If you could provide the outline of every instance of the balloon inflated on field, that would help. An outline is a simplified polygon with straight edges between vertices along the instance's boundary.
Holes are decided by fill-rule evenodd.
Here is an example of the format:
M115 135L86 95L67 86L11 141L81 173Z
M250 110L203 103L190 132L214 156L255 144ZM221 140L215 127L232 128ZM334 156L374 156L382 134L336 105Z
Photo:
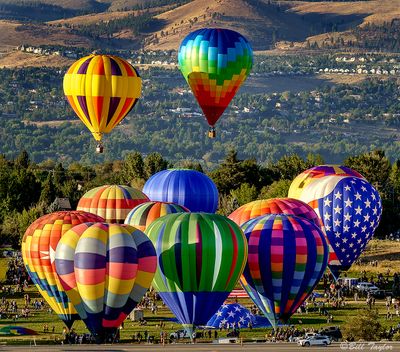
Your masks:
M172 202L185 207L193 212L202 212L213 213L217 210L218 204L218 191L216 186L212 180L205 174L195 170L187 169L170 169L163 170L155 174L148 179L143 188L143 192L149 197L151 201L155 201Z
M318 181L322 178L328 176L337 176L341 177L346 176L351 176L359 178L365 178L356 171L348 167L339 165L319 165L306 170L297 176L292 182L289 189L288 196L297 199L301 199L301 195L303 191L307 190L307 187L311 184Z
M185 37L180 46L178 53L178 61L179 67L185 79L189 85L203 112L210 127L208 137L215 138L215 125L251 71L253 60L253 56L252 49L248 41L240 34L232 30L215 28L205 28L194 31Z
M316 224L320 228L321 224L319 217L311 207L305 203L297 199L289 198L271 198L273 199L259 200L248 203L240 207L228 216L228 217L240 226L247 221L260 216L270 214L283 214L294 215L305 218Z
M268 319L275 329L279 321L286 323L291 316L308 297L320 280L327 266L328 256L328 247L324 234L320 228L308 220L297 216L281 214L271 214L258 217L248 221L241 226L248 241L248 260L241 281L242 285L254 302Z
M90 190L83 195L79 201L77 209L89 212L103 217L106 222L113 223L124 223L125 220L129 212L136 206L145 202L149 201L148 197L141 191L132 187L121 185L106 185L97 187Z
M329 266L332 273L336 276L342 271L348 270L353 262L358 258L365 248L370 239L372 238L381 218L382 211L382 207L380 195L374 187L364 179L356 177L346 176L326 176L317 181L307 185L301 194L300 199L309 204L316 212L319 216L323 224L324 229L335 256L330 255Z
M103 342L109 337L113 337L127 316L138 304L151 284L157 265L154 247L146 235L134 227L127 225L100 223L86 223L77 226L68 231L59 242L55 255L55 263L60 282L79 315L98 342Z
M232 221L218 214L196 213L168 214L156 220L147 228L146 232L155 247L158 260L158 265L153 285L164 301L191 336L194 328L199 325L205 325L221 305L235 286L242 274L247 257L247 244L242 230Z
M54 263L55 257L55 252L58 244L63 235L74 226L87 222L101 222L105 220L97 215L82 211L60 211L42 216L31 224L26 231L22 240L22 257L28 273L40 293L49 305L70 329L75 319L80 319L75 309L71 304L59 280Z
M110 55L90 55L76 61L68 70L64 77L63 87L65 95L69 103L76 114L89 130L98 143L97 148L97 152L103 152L102 139L105 133L110 133L115 126L119 124L135 105L140 97L142 84L141 79L136 69L125 60L119 57Z
M189 212L189 210L183 206L173 203L154 201L150 201L139 205L132 209L128 214L124 223L135 227L144 232L146 229L152 222L161 217L169 214L185 212Z

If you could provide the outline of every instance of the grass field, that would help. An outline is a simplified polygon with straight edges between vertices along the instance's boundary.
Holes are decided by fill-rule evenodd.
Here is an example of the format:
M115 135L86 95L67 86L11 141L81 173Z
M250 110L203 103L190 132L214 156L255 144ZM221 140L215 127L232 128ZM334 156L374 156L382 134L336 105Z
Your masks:
M400 243L396 242L372 240L363 256L363 260L368 264L353 266L348 273L347 277L359 277L363 269L370 273L386 273L389 267L392 275L395 271L400 272ZM56 315L49 313L46 309L36 311L32 309L32 316L26 319L19 319L15 322L11 319L0 319L0 327L4 325L15 325L22 326L36 330L40 334L34 338L38 344L43 343L47 344L60 343L63 324ZM306 314L295 314L289 323L299 327L319 329L324 326L341 325L345 323L352 317L356 315L358 310L367 307L364 298L357 302L349 298L345 306L339 309L327 308L334 318L333 323L327 323L324 316L319 315L317 311ZM157 340L161 331L159 325L161 321L165 322L165 329L168 333L182 328L179 324L173 321L173 316L169 309L162 306L162 302L158 301L158 314L152 314L149 310L145 310L145 317L148 326L141 326L136 322L126 320L121 335L121 342L130 342L134 333L139 331L143 334L145 330ZM379 310L381 324L387 328L400 324L400 318L394 317L391 321L386 320L386 308L383 300L377 300L375 308ZM264 338L269 329L265 328L241 329L241 335L245 340L260 339ZM0 342L10 344L30 344L33 340L33 336L19 337L21 336L9 337L2 336ZM4 279L8 259L0 258L0 280ZM23 307L23 293L18 293L7 297L7 299L16 299L19 307ZM87 331L82 321L76 321L73 327L79 334ZM36 289L32 286L27 291L33 300L40 297ZM247 298L239 298L238 302L249 308L253 303ZM378 259L378 267L372 267L368 262ZM44 324L48 325L50 332L44 334L43 329ZM226 331L218 332L220 337L226 336ZM232 298L227 302L233 302ZM54 333L51 332L54 325Z

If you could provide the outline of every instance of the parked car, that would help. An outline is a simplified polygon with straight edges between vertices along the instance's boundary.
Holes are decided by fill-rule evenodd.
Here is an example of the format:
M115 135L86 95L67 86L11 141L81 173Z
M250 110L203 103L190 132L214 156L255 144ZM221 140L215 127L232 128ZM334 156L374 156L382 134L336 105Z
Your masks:
M393 296L393 292L389 290L379 290L372 292L373 297L380 299L383 299L390 296L391 297Z
M330 326L332 327L327 327L320 330L319 331L320 334L326 336L330 337L332 341L337 341L342 338L342 334L340 328L337 326Z
M301 339L296 343L299 345L305 347L317 345L326 346L331 344L331 341L329 337L328 336L320 335L315 335L317 336L312 336L307 338Z
M357 284L356 287L357 290L362 293L369 293L367 292L373 293L380 290L380 289L371 283L367 282L361 282Z

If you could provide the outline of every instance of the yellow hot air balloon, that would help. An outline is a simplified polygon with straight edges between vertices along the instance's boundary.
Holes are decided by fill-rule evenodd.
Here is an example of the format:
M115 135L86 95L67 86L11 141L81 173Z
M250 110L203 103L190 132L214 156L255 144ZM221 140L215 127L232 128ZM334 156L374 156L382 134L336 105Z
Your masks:
M141 92L141 79L136 69L123 59L116 56L108 55L89 55L78 60L70 67L64 77L63 86L65 94L71 106L77 115L90 131L98 142L97 151L101 153L103 149L101 142L104 133L109 133L129 112L137 102Z

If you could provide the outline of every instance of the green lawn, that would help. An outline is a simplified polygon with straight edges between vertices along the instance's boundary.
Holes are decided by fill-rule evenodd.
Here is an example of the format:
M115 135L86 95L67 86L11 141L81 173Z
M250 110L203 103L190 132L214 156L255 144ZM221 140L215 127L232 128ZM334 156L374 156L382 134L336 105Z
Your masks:
M50 314L47 310L39 311L32 310L32 316L27 319L19 319L15 322L11 319L6 320L4 319L0 320L0 327L3 325L17 325L22 326L36 330L40 334L35 338L37 343L48 343L59 342L63 328L63 324L55 314ZM295 314L291 319L290 324L294 324L299 328L303 327L306 328L311 327L318 329L324 326L341 325L348 321L350 317L356 315L358 309L366 308L365 298L360 301L356 302L348 300L345 307L335 310L331 308L327 307L328 311L333 315L334 319L333 323L326 323L326 317L318 314L318 312L311 312L308 314ZM147 326L141 326L137 323L126 320L124 328L121 332L121 340L125 342L130 342L134 333L147 330L150 335L154 335L156 339L159 339L160 331L159 324L161 319L166 321L165 328L168 332L174 331L182 327L178 324L170 321L173 317L172 313L165 307L161 307L161 301L158 302L159 308L158 312L155 316L148 310L145 311L145 318L148 322ZM386 241L370 241L372 242L365 254L371 261L374 254L381 255L390 251L398 252L400 244L386 243ZM400 323L400 318L395 317L390 321L386 321L386 308L383 300L377 300L376 307L379 311L381 324L386 327L394 326ZM263 338L268 330L267 328L241 329L241 335L244 339ZM0 337L0 342L16 344L29 344L33 339L32 335L27 337ZM4 279L8 259L0 258L0 281ZM352 267L347 277L360 276L361 271L369 266ZM23 293L18 293L7 297L9 299L16 299L20 310L23 306ZM82 321L76 321L73 327L79 333L88 332ZM28 292L33 300L40 295L33 286L29 288ZM248 307L252 305L251 299L243 299L239 298L238 302ZM43 324L48 324L50 331L55 327L55 333L43 333ZM396 261L392 267L392 275L398 264ZM218 336L226 336L227 331L221 331ZM379 268L383 269L380 264Z

